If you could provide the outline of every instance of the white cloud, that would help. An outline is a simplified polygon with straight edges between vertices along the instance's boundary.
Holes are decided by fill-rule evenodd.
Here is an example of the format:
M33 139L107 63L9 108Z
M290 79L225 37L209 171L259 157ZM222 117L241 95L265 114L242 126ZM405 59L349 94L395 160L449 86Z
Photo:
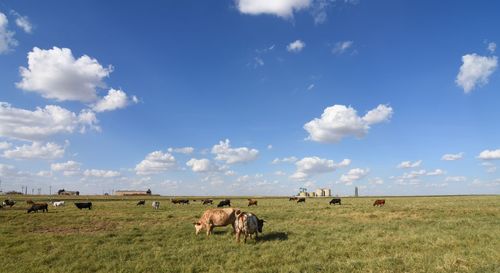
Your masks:
M337 42L334 46L332 50L332 53L340 55L344 53L353 46L353 41L340 41L342 42Z
M267 144L267 149L270 150L274 147L270 144L268 146Z
M310 84L307 88L308 91L311 91L313 88L314 90L315 84Z
M429 176L437 176L445 174L446 172L441 169L435 169L434 171L426 172L426 175Z
M478 156L479 159L486 160L496 160L500 159L500 149L496 149L498 150L485 150L481 152Z
M228 164L241 163L255 160L259 154L258 150L245 147L231 148L229 138L224 141L220 141L219 144L214 145L211 152L216 155L216 160L224 161Z
M9 104L4 102L0 102L0 136L17 139L32 141L42 140L52 135L63 133L72 133L76 130L80 130L81 133L85 132L87 128L93 129L98 131L100 129L97 125L98 122L93 112L88 110L82 110L78 115L62 107L54 105L48 105L43 108L38 108L34 111L27 110L13 107Z
M12 145L11 143L7 142L0 142L0 150L4 150L9 149Z
M478 86L482 86L488 83L488 79L492 73L496 70L497 66L497 56L486 57L488 56L480 56L474 53L475 54L468 54L463 56L462 59L463 64L462 65L455 81L457 85L463 88L465 93L469 93Z
M487 49L492 53L494 53L496 49L496 45L497 47L496 43L492 42L490 42L489 44L488 42L488 45Z
M55 163L51 164L51 170L55 172L62 172L66 176L73 176L79 174L80 172L81 163L79 163L71 160L63 163Z
M190 154L194 152L194 148L192 147L187 147L175 148L171 148L171 147L167 149L168 152L173 153Z
M384 184L384 180L383 179L379 177L375 177L375 178L370 179L369 183L371 184L380 185Z
M121 90L110 89L107 95L102 98L93 105L92 109L97 112L111 111L117 109L124 108L131 103L137 103L138 99L134 96L131 100L126 93Z
M350 170L345 174L343 174L340 178L340 180L341 182L346 184L347 185L352 185L352 183L361 179L367 176L369 172L369 169L368 169L355 168Z
M448 182L463 182L467 180L467 178L463 176L450 176L446 177L445 181Z
M338 142L343 138L352 135L361 138L369 131L371 125L389 120L393 113L393 109L386 105L380 105L376 108L371 110L363 117L358 116L356 110L351 107L347 107L343 105L335 105L326 108L320 118L316 118L304 125L304 129L309 132L308 140L330 143Z
M147 155L146 158L136 165L135 170L138 175L146 175L160 173L168 170L173 168L176 164L175 157L168 153L164 153L160 151L154 151Z
M50 171L39 171L36 175L40 177L52 177L52 172Z
M274 175L279 176L284 176L287 174L285 172L281 171L276 171L275 170Z
M265 64L263 59L259 57L255 57L254 60L254 68L256 68L260 66L263 66Z
M311 4L313 0L272 0L274 1L266 0L235 0L235 3L239 11L244 14L255 15L266 14L275 15L284 18L293 18L293 13L302 9L308 8Z
M325 159L316 156L312 157L305 157L295 163L296 167L296 171L289 177L299 181L304 181L313 176L319 174L323 173L332 172L341 167L349 166L352 160L346 159L339 163L336 163L332 160Z
M60 158L64 155L65 151L65 147L51 142L44 144L40 142L34 142L30 145L25 145L16 147L13 149L4 151L3 157L11 159L53 159Z
M200 159L191 158L186 164L188 166L192 169L193 172L208 172L212 171L217 170L216 166L213 165L209 159L204 159L206 158Z
M297 161L299 159L294 156L290 156L292 157L286 157L281 159L279 158L275 158L272 162L272 164L287 163L293 163Z
M0 54L3 54L9 52L13 47L17 46L18 42L13 38L14 34L14 32L8 30L8 20L5 14L4 14L0 12Z
M304 42L300 40L296 40L296 41L290 43L287 47L287 51L294 53L297 53L303 50L305 47L306 46Z
M112 178L117 177L121 175L120 172L109 170L90 169L88 169L83 172L84 176L89 177L108 178Z
M27 33L32 33L33 27L28 17L20 15L20 14L13 10L11 10L11 14L15 16L16 17L15 22L17 26Z
M36 47L28 54L28 68L22 67L20 69L22 80L16 84L18 88L38 93L45 98L54 99L61 101L71 100L75 101L90 102L98 100L96 88L105 88L106 86L103 79L109 76L113 69L112 66L104 67L95 59L85 55L77 59L75 59L70 49L54 47L48 50L44 50Z
M441 160L448 161L452 161L459 160L463 158L463 152L456 154L444 154L441 159Z
M404 161L399 164L398 164L397 168L415 168L420 166L422 162L422 160L419 160L414 162L408 161Z

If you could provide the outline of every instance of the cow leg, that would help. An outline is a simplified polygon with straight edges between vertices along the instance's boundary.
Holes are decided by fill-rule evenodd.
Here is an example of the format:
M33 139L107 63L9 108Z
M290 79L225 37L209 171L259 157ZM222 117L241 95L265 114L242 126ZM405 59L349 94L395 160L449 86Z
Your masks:
M237 243L240 243L240 232L238 232L240 231L236 232L236 239Z
M234 221L231 225L232 225L232 230L233 228L232 234L235 234L236 233L236 229Z
M246 243L248 235L249 234L245 233L244 242L245 243Z

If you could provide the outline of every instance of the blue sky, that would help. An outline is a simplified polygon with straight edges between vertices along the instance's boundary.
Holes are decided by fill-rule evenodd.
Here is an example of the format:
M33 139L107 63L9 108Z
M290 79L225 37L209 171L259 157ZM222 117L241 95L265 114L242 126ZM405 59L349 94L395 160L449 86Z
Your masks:
M496 44L500 38L498 12L500 5L491 1L431 1L230 0L226 1L142 1L91 1L67 3L56 1L0 1L0 176L2 190L20 190L22 186L43 190L63 188L89 193L101 193L121 189L151 189L157 193L173 195L291 195L303 187L313 190L328 186L337 195L351 195L357 185L365 195L457 194L500 193L500 143L499 109L500 87Z

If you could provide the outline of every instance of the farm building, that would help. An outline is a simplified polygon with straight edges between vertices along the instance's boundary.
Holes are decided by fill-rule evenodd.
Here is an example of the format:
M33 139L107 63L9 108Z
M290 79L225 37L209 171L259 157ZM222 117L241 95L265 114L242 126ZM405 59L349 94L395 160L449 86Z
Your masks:
M331 189L325 188L320 188L313 192L308 192L304 190L303 190L300 192L299 192L298 196L303 197L330 197L331 195Z
M129 196L146 195L151 195L152 193L150 189L146 190L148 191L132 190L119 190L114 192L114 195L121 196Z

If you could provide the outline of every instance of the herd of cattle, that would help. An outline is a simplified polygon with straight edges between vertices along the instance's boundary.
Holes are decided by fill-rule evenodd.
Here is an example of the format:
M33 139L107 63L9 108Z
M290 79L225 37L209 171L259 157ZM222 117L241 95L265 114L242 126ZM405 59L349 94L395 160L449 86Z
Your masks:
M231 200L225 199L217 203L217 208L208 209L203 214L198 221L193 223L195 228L196 236L205 228L207 236L211 234L214 228L232 224L233 232L236 236L236 241L239 242L242 234L246 243L247 238L254 236L256 241L258 237L258 233L262 233L263 227L265 220L258 218L254 213L246 212L236 208L231 208ZM44 202L37 203L27 199L26 203L32 206L28 208L27 213L40 211L44 212L48 212L48 208L49 204ZM79 209L92 209L92 202L75 202L74 205ZM190 204L190 200L186 199L171 199L172 204ZM12 207L16 204L16 201L7 199L0 206L2 208L7 206ZM306 198L300 197L290 197L288 201L295 201L298 203L305 203ZM55 207L61 207L65 206L65 201L52 201L48 202ZM376 199L372 206L381 206L385 205L385 199ZM211 205L215 201L212 199L202 199L200 204L207 205ZM341 204L341 198L334 198L330 200L329 205ZM258 202L254 199L248 199L248 207L253 206L257 206ZM160 201L152 201L151 205L156 211L160 206ZM146 200L139 200L136 206L146 205ZM195 202L199 200L192 200ZM227 206L228 208L223 208Z

